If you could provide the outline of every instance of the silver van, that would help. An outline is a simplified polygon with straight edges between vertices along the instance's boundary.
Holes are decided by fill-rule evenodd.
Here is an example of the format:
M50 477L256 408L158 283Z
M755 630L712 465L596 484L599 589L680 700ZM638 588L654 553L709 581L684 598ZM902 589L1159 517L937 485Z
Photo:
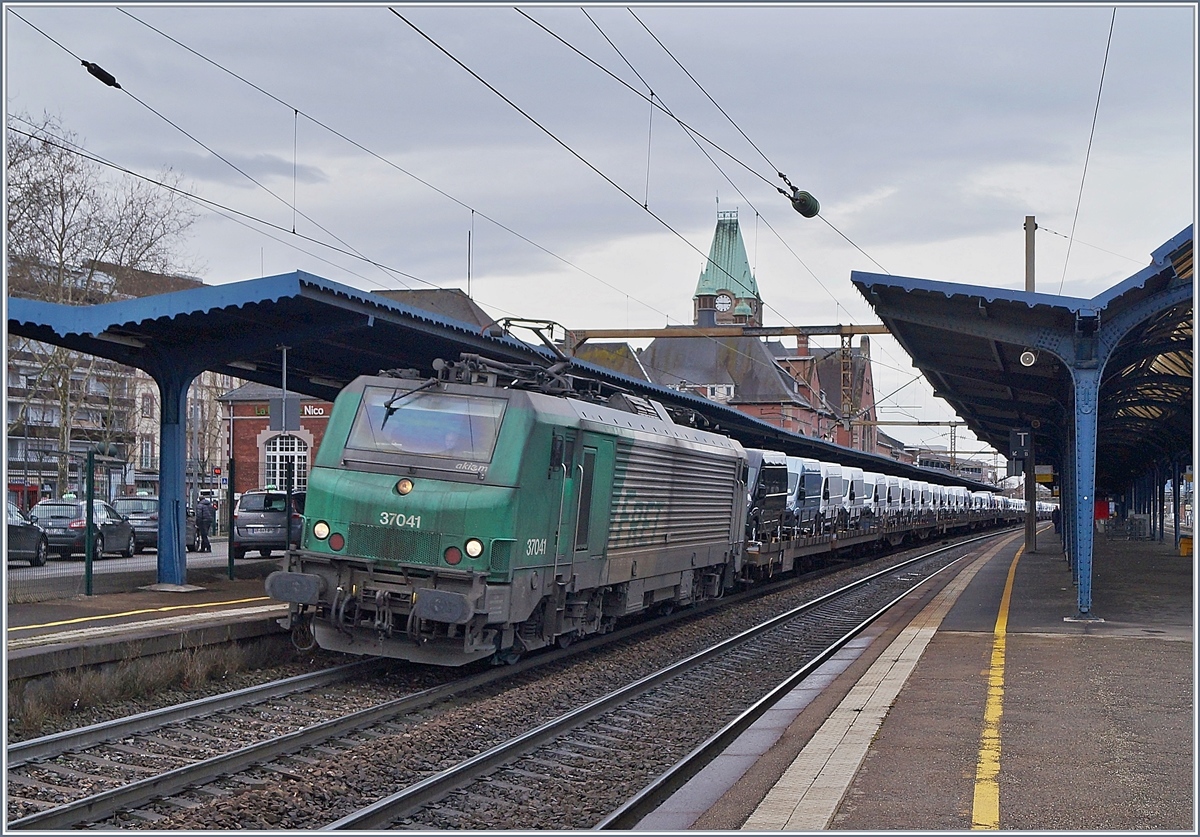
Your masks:
M301 511L303 507L304 492L293 492L291 508L288 508L287 495L284 491L269 489L257 489L243 493L238 499L233 512L233 524L230 536L230 555L235 559L243 559L248 551L257 550L262 557L270 557L273 550L286 551L291 544L298 543L300 530L302 524Z

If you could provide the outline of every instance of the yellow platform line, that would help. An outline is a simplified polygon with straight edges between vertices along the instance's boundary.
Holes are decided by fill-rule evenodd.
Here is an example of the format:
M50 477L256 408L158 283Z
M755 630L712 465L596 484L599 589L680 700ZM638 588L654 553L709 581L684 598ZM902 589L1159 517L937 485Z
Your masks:
M971 828L977 830L999 830L999 789L998 780L1001 750L1000 727L1003 705L1007 623L1017 565L1023 551L1023 546L1018 549L1010 566L995 625L991 658L988 676L988 692L985 707L974 791Z
M984 565L1020 535L1013 535L996 544L955 577L912 621L877 659L830 716L743 825L742 830L765 831L815 831L827 829L890 708L949 609Z
M7 628L9 634L21 631L59 627L67 625L155 613L171 612L181 610L202 608L217 605L235 605L267 600L271 597L262 596L221 602L210 602L193 604L165 606L127 611L118 613L93 615L35 625L19 626L11 626Z

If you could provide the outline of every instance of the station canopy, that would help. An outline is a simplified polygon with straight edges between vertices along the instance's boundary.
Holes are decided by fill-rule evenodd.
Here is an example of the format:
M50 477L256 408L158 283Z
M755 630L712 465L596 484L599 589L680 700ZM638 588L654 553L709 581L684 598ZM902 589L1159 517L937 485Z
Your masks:
M1193 232L1190 226L1155 251L1148 266L1091 300L858 272L851 279L941 398L947 401L981 441L1009 454L1011 429L1033 428L1037 460L1061 468L1073 454L1070 429L1076 410L1092 408L1076 404L1072 369L1088 368L1087 350L1103 361L1097 405L1096 491L1122 491L1132 478L1148 472L1156 464L1191 454L1193 433Z
M356 376L409 367L429 376L435 359L457 360L462 352L475 353L506 363L549 366L565 362L565 373L591 378L607 386L651 398L689 414L699 427L729 434L747 446L780 450L787 454L836 461L866 470L982 489L991 486L901 463L885 456L847 448L788 432L718 402L621 375L581 360L562 358L550 347L514 338L498 327L483 327L454 320L303 272L298 272L90 306L69 306L21 298L9 299L9 332L106 358L147 371L161 380L183 370L185 380L206 369L271 386L281 386L286 345L287 390L330 401Z

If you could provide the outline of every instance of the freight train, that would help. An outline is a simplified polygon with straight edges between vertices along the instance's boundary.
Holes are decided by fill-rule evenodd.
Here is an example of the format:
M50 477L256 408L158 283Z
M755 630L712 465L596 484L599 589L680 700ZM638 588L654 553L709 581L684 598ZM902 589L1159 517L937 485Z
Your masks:
M459 362L436 361L429 379L410 369L359 377L339 393L309 477L302 541L266 581L267 595L291 605L285 621L299 644L314 642L327 649L452 667L486 659L509 663L528 651L611 630L623 616L714 600L743 583L800 566L814 556L961 526L1001 522L1024 514L977 498L934 506L897 480L894 509L887 479L872 484L871 498L854 496L855 515L846 514L843 487L828 468L810 520L804 479L789 484L789 460L782 453L745 449L736 439L703 429L700 417L591 379L565 374L566 364L544 367L509 365L465 353ZM849 483L865 495L865 477Z

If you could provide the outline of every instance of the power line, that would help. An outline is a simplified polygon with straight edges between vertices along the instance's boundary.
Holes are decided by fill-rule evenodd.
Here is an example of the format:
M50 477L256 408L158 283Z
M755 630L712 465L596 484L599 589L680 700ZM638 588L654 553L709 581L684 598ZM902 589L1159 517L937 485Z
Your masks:
M407 276L415 280L431 286L432 287L438 287L433 284L419 278L387 266L381 263L371 259L367 257L360 252L352 248L345 242L335 236L323 227L314 221L313 223L342 243L349 249L341 249L328 244L322 241L317 240L310 237L296 234L293 226L291 233L304 240L310 241L323 247L327 247L330 249L342 254L351 256L360 259L365 262L381 268L385 270ZM130 94L132 98L144 107L174 127L178 130L183 133L195 142L200 145L215 156L225 162L237 171L243 175L262 188L278 200L286 205L291 207L295 213L296 209L294 200L290 204L285 200L274 194L271 190L264 186L252 177L243 171L231 162L227 160L219 154L218 154L198 139L190 134L185 130L173 122L164 115L153 108L153 107L139 99L136 95ZM226 212L229 212L252 220L256 223L269 227L276 229L282 232L289 232L284 227L271 223L247 214L247 213L238 212L237 210L233 210L227 207L223 207L223 206L212 201L192 195L181 190L175 190L189 199L200 204L218 208ZM156 183L160 186L166 188L173 188L171 187L167 187L167 184L163 184L153 180L144 176L123 168L100 158L92 157L95 161L119 170L123 171L127 174L137 177L152 183ZM285 103L280 99L268 93L260 87L252 83L247 81L231 71L224 69L226 68L221 67L222 69L238 78L244 82L248 84L276 101L281 103L288 107L292 108L294 117L297 118L301 113L299 109L290 106ZM577 269L581 269L575 265L568 261L559 257L537 244L524 237L519 235L514 232L514 234L533 245L563 261L565 263ZM106 83L108 83L112 86L117 87L121 87L115 83L115 79L112 79L112 82L106 81L102 75L103 71L97 72L98 68L94 68L91 66L87 67L91 73L98 78ZM221 66L206 58L188 47L185 46L175 39L165 34L160 32L162 34L169 39L192 52L214 66L220 67ZM649 213L654 217L666 226L670 230L687 243L691 246L689 241L688 243L685 239L668 224L662 221L663 220L653 213ZM322 126L336 134L345 138L340 132L335 131L317 120L313 120L308 114L304 114L306 118L307 118ZM587 275L589 275L596 279L606 286L614 289L615 290L619 290L610 284L592 274L588 273ZM446 196L460 204L466 206L466 205L450 196L440 190L436 190L436 187L429 187L433 188L440 193ZM70 54L75 55L72 53L56 41L48 36L46 36L49 40L62 48ZM613 181L609 180L613 185L627 195L627 197L632 197L618 186ZM352 143L361 148L369 153L374 153L357 143L355 143L351 140ZM508 230L507 227L494 221L494 219L486 218L492 221L502 228ZM818 277L813 274L817 280L827 292L829 292L828 288L825 288L823 283L821 283ZM782 237L780 237L777 231L772 228L772 230L776 235L782 242ZM231 218L229 219L234 220L238 223L243 223L236 218ZM808 269L806 265L797 257L798 261ZM697 252L700 252L701 255L705 255L703 253L693 246L693 249L697 249ZM597 170L595 171L603 177L604 175ZM360 277L367 281L375 281L373 280L369 280L364 277ZM148 26L148 28L155 29L148 24L143 24ZM129 16L135 20L138 18L134 18L131 14ZM272 236L268 236L273 238L273 240L279 240ZM390 162L385 160L385 162L389 162L389 166L390 165L395 165L390 163ZM226 215L225 217L229 218L230 216ZM128 15L128 13L121 10L126 14ZM376 285L381 283L375 282ZM37 29L37 27L33 27L31 28ZM82 62L87 66L86 62ZM587 271L583 271L581 272L587 273ZM728 175L725 175L728 180ZM309 218L310 222L313 219ZM332 261L327 263L332 264ZM156 29L154 31L161 31ZM377 157L379 155L372 155ZM716 167L720 170L719 166ZM40 32L42 30L36 30ZM695 141L694 137L692 141ZM730 180L730 181L732 185L732 180ZM744 194L742 198L745 198ZM307 218L309 216L303 216ZM794 257L795 255L794 251L793 253ZM404 172L411 175L410 173ZM23 20L25 18L20 18ZM29 21L24 21L27 23ZM41 33L44 35L46 33ZM689 135L691 133L689 130ZM324 261L328 261L323 259L322 259ZM811 269L809 269L811 274ZM553 137L553 134L550 135ZM509 230L510 232L514 231ZM419 180L419 178L415 178ZM790 246L788 249L790 250ZM653 102L650 103L653 104ZM714 163L715 166L715 160ZM724 172L721 173L724 174Z
M314 238L298 233L293 233L285 227L232 208L132 170L118 164L54 135L34 134L9 126L8 130L55 147L67 152L172 192L193 202L226 215L228 219L244 225L239 218L248 220L332 250L338 253L366 261L372 265L433 287L437 287L423 279ZM384 289L388 289L386 285L359 274L353 274ZM17 119L39 131L43 129L24 119L10 115L9 119ZM307 251L299 250L333 266L344 268ZM271 237L277 241L288 242Z
M1092 122L1090 130L1077 202L1073 218L1067 252L1064 261L1063 275L1060 281L1059 295L1061 294L1065 279L1070 253L1081 205L1088 164L1096 127L1107 64L1115 22L1116 7L1113 7L1100 80Z
M1139 260L1092 244L1074 239L1075 243L1098 250L1107 254L1130 261L1142 266L1146 263L1144 259ZM1049 229L1039 222L1036 226L1036 230L1060 237L1072 241L1071 237L1066 235Z
M712 97L704 87L693 75L674 55L670 50L649 28L637 15L631 7L628 11L650 36L713 104L774 171L780 172L780 170L751 139L716 100Z
M473 219L476 215L565 265L591 278L610 289L627 296L626 292L561 256L473 206L448 193L376 152L293 104L285 101L230 69L216 62L179 40L122 9L123 13L206 62L256 90L286 108L296 113L367 154L470 212ZM669 319L669 315L634 297L630 297L648 309ZM504 308L494 306L500 311Z
M280 202L297 212L295 205L279 195L168 117L127 89L122 87L111 74L91 62L82 59L74 52L14 11L14 15L73 57L88 69L89 73L107 85L120 90L141 106L178 131ZM350 250L358 257L369 263L373 262L343 239L335 234L305 213L298 213L318 228Z
M418 27L393 8L388 9L452 61L499 97L587 167L640 207L644 211L661 224L678 238L706 259L706 263L712 263L740 287L741 281L722 266L710 260L707 255L674 228L664 219L644 205L638 203L632 195L577 152L569 145L464 63ZM518 9L518 12L598 67L598 64L536 21ZM664 104L662 108L671 118L676 118ZM641 96L641 94L626 83L618 79L626 87ZM737 189L736 185L726 175L726 179ZM704 152L718 169L720 172L720 167ZM753 362L754 358L746 356ZM612 74L605 70L611 77Z
M700 137L767 183L772 183L758 174L747 164L713 143L680 118L663 102L660 109L677 122L697 147L755 212L757 218L762 216L753 203L699 142L696 137ZM615 80L631 92L644 98L641 93L575 46L523 11L517 8L518 13L582 58ZM702 91L746 138L772 168L776 168L757 146L708 93L695 78L640 19L637 20L655 41ZM764 222L779 241L796 260L813 278L824 291L841 307L839 299L792 248L778 231L763 217ZM652 91L652 86L627 58L593 18L584 9L584 14L629 68L648 89ZM836 232L852 246L887 273L887 270L848 237L822 216L823 220ZM779 315L781 319L790 324L788 317L767 303L765 307ZM869 360L885 368L891 368L901 372L897 367L890 367L873 358ZM880 345L885 354L896 360L884 346ZM652 97L649 101L654 105Z
M747 164L705 138L677 116L664 105L662 109L675 120L722 175L755 212L756 219L761 218L782 245L840 307L840 300L792 248L783 237L758 210L732 179L700 145L695 136L700 136L767 183L772 183L757 173ZM755 149L769 166L778 172L778 168L729 115L646 24L630 9L631 14L660 47ZM522 15L580 56L622 84L633 93L639 93L590 57L542 24L518 9ZM589 20L647 88L651 86L587 12L583 10ZM887 274L891 275L889 271L822 215L821 220L864 256ZM767 304L768 309L779 315L786 322L791 324L786 315ZM892 356L881 346L885 353Z
M649 215L685 244L707 260L707 254L703 252L658 214L639 203L636 198L540 122L426 33L393 8L388 8L392 13L458 66L486 87L589 169ZM720 265L715 265L735 282L739 281Z
M764 217L740 188L699 142L697 138L702 139L769 185L773 185L771 181L756 172L747 164L715 144L678 116L667 106L659 96L659 105L654 105L652 98L647 100L674 120L710 162L755 213L757 217L762 217L764 222L785 248L835 302L839 302L837 297L788 244L781 235ZM647 98L578 48L518 8L517 12L585 60L605 73L635 94ZM647 88L652 87L621 52L589 14L589 19L601 34ZM785 323L792 324L786 316L769 304L764 306L779 316ZM740 281L731 276L734 281L741 285Z

